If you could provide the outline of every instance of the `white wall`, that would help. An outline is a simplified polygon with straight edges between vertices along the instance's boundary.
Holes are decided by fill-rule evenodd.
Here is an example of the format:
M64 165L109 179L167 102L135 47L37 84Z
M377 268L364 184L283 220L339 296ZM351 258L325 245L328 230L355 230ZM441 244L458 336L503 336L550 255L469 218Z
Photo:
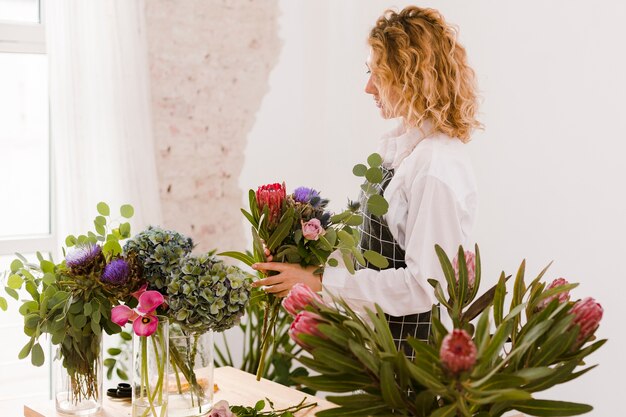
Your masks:
M590 403L596 407L593 416L615 415L625 386L622 376L626 371L622 351L626 346L619 308L625 292L623 266L626 230L626 199L624 195L626 134L621 124L625 115L626 75L626 4L616 1L585 2L560 0L515 2L485 1L432 1L419 4L438 8L448 20L460 26L460 38L478 75L483 101L480 117L487 129L476 134L470 146L480 190L480 211L475 237L481 246L486 279L492 284L501 269L513 274L522 258L528 259L527 271L534 275L551 260L556 260L547 279L562 276L581 283L574 297L594 296L606 309L599 335L611 339L589 362L601 364L598 369L544 396ZM244 190L263 183L286 180L289 190L301 185L315 186L332 200L332 208L341 209L348 197L356 198L358 181L351 175L351 168L375 149L378 136L393 126L380 120L372 100L364 94L366 49L365 40L370 26L386 7L407 5L406 1L304 1L282 0L281 35L283 42L282 55L270 78L270 89L257 116L257 122L249 136L245 165L239 182Z

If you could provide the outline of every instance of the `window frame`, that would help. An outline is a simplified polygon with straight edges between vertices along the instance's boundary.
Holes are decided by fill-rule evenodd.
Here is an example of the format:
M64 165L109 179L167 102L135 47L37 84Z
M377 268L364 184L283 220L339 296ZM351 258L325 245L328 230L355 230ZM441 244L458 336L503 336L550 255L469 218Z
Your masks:
M52 143L53 140L50 127L50 116L48 120L48 173L49 177L48 190L49 194L48 203L49 228L47 233L35 235L5 236L0 236L0 256L9 256L19 253L26 254L40 252L45 256L49 254L56 258L58 254L58 248L56 217L55 166ZM46 54L45 0L39 0L39 23L20 22L0 20L0 53ZM49 398L52 398L51 360L47 360L48 376ZM48 114L50 115L50 86L48 82ZM49 345L47 357L51 358ZM15 356L15 362L23 362ZM7 401L8 397L2 400Z
M45 33L45 0L39 0L39 23L20 22L0 20L0 52L19 53L39 53L46 54Z

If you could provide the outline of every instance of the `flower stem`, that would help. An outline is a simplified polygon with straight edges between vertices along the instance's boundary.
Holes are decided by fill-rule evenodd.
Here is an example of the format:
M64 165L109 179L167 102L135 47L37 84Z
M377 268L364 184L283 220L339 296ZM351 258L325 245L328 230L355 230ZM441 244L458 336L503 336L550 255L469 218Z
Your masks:
M273 341L272 335L280 306L280 302L279 297L273 296L266 310L267 314L264 318L264 334L262 339L261 352L259 360L259 365L257 369L256 378L258 382L263 377L265 370L265 361L270 342ZM269 325L267 324L269 319Z

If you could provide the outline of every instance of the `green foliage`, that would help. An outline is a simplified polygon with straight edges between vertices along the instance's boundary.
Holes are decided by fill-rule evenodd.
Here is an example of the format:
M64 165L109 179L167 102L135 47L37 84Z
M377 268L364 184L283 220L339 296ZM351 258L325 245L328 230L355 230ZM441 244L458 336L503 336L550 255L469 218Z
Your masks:
M73 388L72 399L77 400L90 396L95 392L97 382L102 333L112 334L121 331L120 327L112 322L110 315L112 304L118 300L116 287L100 280L105 265L118 253L119 241L129 236L130 226L124 226L122 234L119 227L113 228L108 205L102 202L97 205L98 216L94 220L95 233L90 231L86 235L68 236L65 240L68 249L89 253L70 266L64 261L56 264L51 258L45 259L41 253L37 253L37 262L30 262L20 254L11 264L11 272L6 283L5 292L17 300L23 295L19 311L24 317L24 332L29 339L17 356L22 360L30 356L33 365L42 366L45 360L44 351L40 343L40 337L45 334L49 335L51 343L58 347L58 357L69 374ZM5 307L6 299L0 298L0 307Z
M203 333L209 330L221 332L230 328L238 323L248 302L251 285L251 275L234 266L229 266L218 260L209 253L198 256L189 255L181 259L179 268L174 271L167 289L169 297L169 317L175 322L186 332L193 333Z
M230 407L230 410L238 417L294 417L297 412L308 408L315 407L318 403L306 403L306 396L299 404L283 409L276 409L272 401L268 398L266 398L257 402L254 407L236 406ZM269 406L270 410L263 411L266 407L266 400Z
M460 256L458 278L447 255L438 246L437 251L447 283L445 294L437 280L431 280L440 304L446 307L456 327L468 331L478 352L473 368L458 374L451 373L439 359L442 340L448 331L439 320L438 308L433 307L431 339L429 343L410 338L409 343L415 350L415 360L408 360L403 351L396 350L384 315L380 308L368 312L368 323L341 299L336 299L334 305L313 308L322 318L318 330L325 336L299 335L310 348L309 355L301 354L298 360L320 375L294 378L306 387L347 395L327 397L340 407L317 413L319 417L359 415L456 416L500 416L513 409L535 416L566 416L582 414L593 409L589 405L533 398L534 394L581 376L594 366L575 371L584 363L586 357L602 346L607 340L577 342L578 326L572 326L572 302L559 303L556 298L546 306L539 304L548 297L573 288L574 284L545 291L545 284L541 282L545 269L528 286L525 281L525 263L521 264L514 281L510 304L505 312L506 276L503 272L497 285L475 301L477 289L470 286L464 256ZM476 287L480 281L480 254L476 246ZM459 255L465 252L460 248Z

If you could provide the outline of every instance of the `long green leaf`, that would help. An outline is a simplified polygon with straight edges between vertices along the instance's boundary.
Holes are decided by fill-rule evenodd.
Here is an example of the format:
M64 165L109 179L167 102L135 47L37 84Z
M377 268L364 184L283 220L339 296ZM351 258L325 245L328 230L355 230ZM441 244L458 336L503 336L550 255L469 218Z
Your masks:
M247 254L241 252L231 251L226 251L228 252L223 252L216 255L221 256L230 257L238 260L244 263L249 266L250 266L257 262L252 257Z
M468 284L467 267L465 257L465 252L462 246L459 246L457 254L458 271L458 298L455 302L455 306L460 312L465 304L466 297L468 290Z
M403 408L404 403L394 376L394 371L393 366L390 362L382 361L380 369L380 385L383 398L387 404L396 409Z
M438 409L431 413L429 417L455 417L457 414L456 406L457 405L453 404Z
M526 290L524 281L525 267L525 260L523 260L518 270L514 284L513 290L513 294L510 307L510 310L512 310L517 306L522 303L523 296ZM520 317L518 316L514 318L514 326L513 331L511 334L511 338L514 344L515 343L519 325L520 321Z
M258 228L258 226L259 226L257 222L254 218L253 215L244 209L240 209L240 210L242 213L251 224L253 227Z
M281 219L278 225L266 243L267 247L270 251L274 251L277 247L281 245L283 241L289 234L293 225L294 221L294 208L289 208L285 213Z
M368 350L363 346L357 343L353 340L349 340L348 345L350 350L363 365L369 370L373 373L377 375L380 371L380 359L374 355Z
M475 279L473 288L469 298L469 301L473 300L476 296L480 287L482 270L481 267L481 261L479 248L476 243L475 248Z
M479 358L480 364L481 364L480 368L484 370L489 368L495 359L500 353L502 351L502 347L507 340L513 329L513 323L510 321L505 321L497 328L496 332L489 342L483 353Z
M429 369L424 369L420 366L413 363L408 363L408 369L411 377L421 385L432 390L435 394L441 394L446 392L445 386L441 383L439 379L432 375Z
M363 372L363 369L358 362L343 354L338 353L333 350L325 348L318 348L314 350L314 355L315 359L339 371L347 373L354 373L359 374Z
M504 271L502 271L498 282L496 286L494 298L493 302L494 308L494 322L496 326L499 326L503 320L504 302L506 294L506 279Z
M353 410L348 411L343 408L336 408L320 411L315 414L316 417L358 417L379 415L379 413L390 409L387 405L379 405L377 406L360 408Z
M448 285L448 292L453 299L457 299L456 283L456 279L454 270L452 265L447 255L443 249L439 245L435 245L435 250L438 257L445 277Z
M376 313L375 313L368 309L366 309L368 315L371 321L374 325L376 331L376 335L378 343L383 350L388 353L393 353L397 352L389 326L385 318L384 312L382 310L379 305L375 305Z
M592 411L593 407L589 405L585 404L560 401L544 400L533 399L525 401L512 403L512 407L521 412L534 416L541 416L545 417L550 416L561 417L579 415Z
M255 221L258 226L259 222L259 217L260 215L258 205L256 198L256 194L254 190L250 189L248 194L249 198L249 205L250 211L255 220Z

